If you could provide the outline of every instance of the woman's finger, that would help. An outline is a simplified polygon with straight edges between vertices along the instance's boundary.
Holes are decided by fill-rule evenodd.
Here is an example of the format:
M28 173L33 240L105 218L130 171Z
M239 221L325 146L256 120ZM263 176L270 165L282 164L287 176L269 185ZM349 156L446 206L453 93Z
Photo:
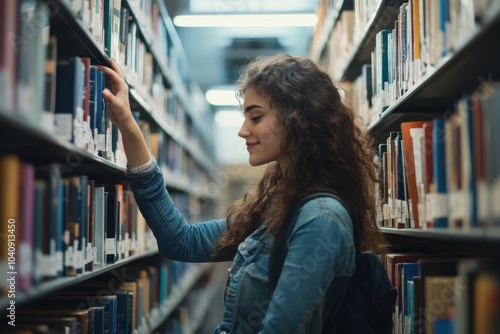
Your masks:
M110 68L106 66L98 65L97 68L106 74L107 77L113 81L117 83L121 81L122 81L122 79L118 73L111 68Z
M110 60L111 68L117 73L118 73L121 78L124 79L124 75L121 68L117 62L112 58L110 58Z

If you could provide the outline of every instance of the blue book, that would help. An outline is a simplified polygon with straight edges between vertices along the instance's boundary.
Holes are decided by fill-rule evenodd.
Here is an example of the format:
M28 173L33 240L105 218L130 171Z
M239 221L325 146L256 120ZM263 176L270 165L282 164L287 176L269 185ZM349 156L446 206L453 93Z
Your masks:
M372 81L372 66L369 64L364 64L362 67L362 75L363 79L364 91L365 96L364 97L367 102L369 107L372 107L372 98L373 94Z
M158 302L160 306L166 305L165 304L168 297L168 287L169 283L168 274L168 269L166 265L167 264L161 264L158 271L159 273L158 281L159 289L159 295Z
M62 213L64 200L60 166L56 164L50 165L38 166L36 169L36 178L43 181L46 185L44 197L44 203L48 203L44 211L42 229L43 234L42 245L43 255L57 265L39 268L43 272L42 276L49 277L55 277L62 276L63 264L63 224Z
M376 35L376 51L377 67L376 71L377 75L377 96L381 97L384 90L386 90L389 80L389 62L388 41L388 37L392 30L385 29L380 31ZM381 113L388 108L387 101L382 101L381 109L378 112Z
M446 162L446 150L445 127L445 120L441 118L437 118L433 120L433 150L434 154L433 165L433 170L436 193L436 200L434 204L441 212L434 210L436 213L436 217L434 217L434 228L444 228L448 227L447 199L445 201L447 194L447 185Z
M132 301L132 296L131 292L118 290L113 290L113 294L115 294L117 298L117 323L116 334L128 334L132 332L132 320L129 316L129 312Z
M55 136L64 141L75 143L75 123L83 123L84 102L85 90L83 77L85 73L85 67L79 57L73 57L68 60L59 62L57 66L56 93L55 118L54 119L55 129Z
M94 320L94 330L95 334L104 334L105 332L105 307L103 306L91 306L93 307L89 307L94 310L94 315L95 313Z
M104 124L104 114L105 102L102 97L102 92L105 86L105 73L99 70L97 71L96 92L96 105L94 127L94 138L97 151L101 157L105 147Z
M94 138L94 142L96 140L95 136L94 129L96 129L96 123L97 101L98 94L97 89L97 78L99 71L96 66L90 66L90 77L89 100L89 126L92 132Z
M73 293L65 294L67 293L57 293L48 297L36 307L41 307L45 308L49 307L52 309L59 309L63 308L68 309L84 309L96 307L104 307L104 333L116 333L117 319L116 320L117 308L117 299L115 295L103 295L89 294L83 291L78 291L78 290Z
M450 319L435 319L434 322L434 326L433 330L434 334L452 334L454 333L453 326L453 321Z
M440 14L439 23L439 33L441 36L442 40L442 52L441 56L443 57L446 56L448 47L447 45L448 43L446 29L446 27L449 21L450 21L448 4L449 0L440 0L439 9Z
M413 283L414 276L419 276L419 263L403 263L404 285L404 316L405 328L409 329L413 319L414 314L410 313L410 309L413 309L413 300L414 302L413 296L410 296L410 286L409 288L410 282ZM409 331L405 331L406 333Z

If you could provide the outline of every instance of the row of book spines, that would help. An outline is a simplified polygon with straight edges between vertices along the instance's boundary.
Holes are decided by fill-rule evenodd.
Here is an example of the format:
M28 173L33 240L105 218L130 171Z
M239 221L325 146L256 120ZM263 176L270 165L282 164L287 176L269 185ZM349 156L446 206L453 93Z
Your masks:
M71 0L68 5L72 10L76 18L81 21L95 39L96 43L105 51L108 56L117 60L124 60L127 56L126 50L131 40L127 39L129 31L134 31L134 38L138 37L137 30L139 30L147 42L155 41L155 45L161 52L162 58L167 56L169 47L167 27L163 24L157 2L152 0L148 6L138 5L135 1L121 0L91 0L85 1ZM156 60L161 63L166 63L166 58ZM147 47L152 48L152 44Z
M41 110L42 105L46 105L46 110L50 110L51 105L55 103L52 95L55 88L51 88L44 100L43 93L43 58L39 55L48 53L44 70L53 74L46 81L46 89L52 86L55 82L57 52L56 37L52 36L49 43L49 19L51 7L38 2L31 10L36 14L30 16L28 10L19 10L20 3L13 1L10 8L5 10L5 16L12 16L21 22L19 27L15 24L6 28L9 34L18 37L17 46L22 56L17 60L13 55L17 48L7 48L1 52L12 56L7 57L12 63L5 64L5 70L13 77L10 83L5 82L5 89L3 93L10 91L9 98L6 97L4 106L6 110L16 109L26 112L32 110ZM166 88L163 77L153 80L156 75L152 72L159 72L159 69L154 70L154 63L151 53L146 50L144 42L140 41L132 46L125 49L127 56L114 57L122 66L130 82L147 96L156 95L148 100L158 100L158 96L165 95ZM33 22L29 21L31 16L44 21L29 25L34 32L29 41L25 40L20 31ZM136 30L125 29L120 31L127 34L123 39L136 41L138 39ZM170 101L165 101L159 108L169 110ZM125 24L129 22L126 8L122 8L124 12ZM18 85L18 90L7 89L15 86L16 81ZM18 72L15 70L17 61ZM14 79L15 75L19 77ZM35 119L34 123L38 123Z
M106 54L112 58L122 61L124 67L130 68L145 84L145 86L150 87L152 75L151 66L142 66L142 59L151 64L155 63L160 64L163 68L168 67L171 75L181 79L184 86L189 90L189 77L187 68L179 59L179 53L183 50L177 50L172 40L175 31L170 31L165 22L171 19L162 17L168 14L159 7L164 5L154 0L149 0L140 2L128 0L90 0L84 3L82 10L74 10L77 18L81 18L92 34L97 30L96 42L104 47ZM98 21L93 20L91 15L80 15L79 13L92 12L86 9L87 2L89 8L96 7L95 12L102 12L95 16ZM81 5L79 0L72 0L73 4L79 9ZM99 20L100 16L104 17L101 23L106 29L100 29ZM167 80L175 81L171 77Z
M66 62L59 63L57 67L57 82L54 126L55 134L62 140L73 142L78 147L85 149L90 152L98 154L123 166L126 162L120 133L116 126L110 122L106 103L102 98L102 91L106 85L104 73L93 65L89 65L91 59L81 58L75 56ZM188 124L184 122L186 117L183 109L176 98L171 98L165 111L172 110L175 118L175 124L184 127ZM175 162L181 159L172 159L172 169L177 170ZM83 94L78 94L79 90L83 90ZM68 104L75 107L68 109Z
M90 59L75 57L71 59L58 61L58 45L56 36L49 37L49 16L48 9L42 3L38 2L36 9L45 20L47 26L38 30L29 43L23 41L19 45L21 56L17 64L19 68L18 86L10 95L17 95L18 108L13 110L25 119L50 134L54 134L66 141L74 142L76 146L115 162L121 166L125 165L125 157L121 143L121 135L115 126L109 122L107 107L100 94L105 85L105 81L102 72L98 70L95 76L96 66L90 64ZM172 96L154 111L162 110L161 114L170 113L175 119L174 127L184 128L192 123L186 121L185 110L175 93L169 94L162 94L166 89L161 79L161 85L152 90L158 95ZM74 73L81 75L83 65L84 69L83 78L79 82ZM83 82L83 91L80 105L78 92ZM5 89L0 89L4 93L12 87L6 84ZM129 77L133 77L132 72L124 68ZM14 73L15 66L9 66L8 70ZM187 128L184 132L198 135ZM76 59L80 59L83 64L80 67ZM102 116L99 122L92 118ZM8 103L2 109L9 110ZM40 54L46 54L46 57L39 57ZM169 116L167 123L173 118ZM100 82L102 87L97 87ZM45 58L45 70L43 64ZM71 114L75 115L72 120ZM23 21L28 20L23 17Z
M90 180L86 175L70 176L62 176L61 166L57 164L38 166L22 161L15 155L0 156L0 212L4 221L15 221L15 253L19 274L19 290L25 290L43 280L66 275L73 275L114 262L118 259L147 251L154 244L152 235L135 203L132 192L123 189L123 185L106 185ZM7 249L8 224L2 224L2 250L0 257L2 268L6 267L9 256Z
M170 265L165 260L160 263L148 266L140 265L132 265L126 266L94 279L87 281L69 289L57 292L44 297L42 301L34 301L21 306L15 305L15 318L16 326L34 322L49 325L54 322L56 317L75 317L76 325L81 330L74 333L134 333L149 332L151 324L158 321L167 306L170 289L175 287L170 278ZM40 316L46 317L45 322ZM7 307L7 317L10 311Z
M394 334L405 334L424 333L429 334L452 333L458 334L481 333L496 334L500 328L495 318L500 310L500 272L497 265L493 262L482 259L470 259L450 258L437 254L388 254L385 260L385 264L389 278L398 291L394 317Z
M413 227L417 228L436 227L498 226L500 215L494 203L499 190L500 178L500 164L498 160L498 133L497 129L500 124L498 113L500 90L499 84L491 82L483 85L476 91L458 101L455 108L446 118L415 122L402 122L400 132L392 132L386 143L379 145L378 157L381 167L382 190L380 189L380 201L383 206L380 219L383 225L389 227Z
M90 59L75 57L68 62L59 64L57 68L57 81L55 115L54 123L56 136L62 140L72 142L78 147L85 149L90 152L100 155L122 166L126 164L123 146L120 133L116 126L110 122L106 104L102 97L102 91L105 86L105 78L102 72L95 66L89 65ZM182 169L177 166L179 159L175 159L175 155L171 155L171 168L175 170ZM74 82L73 94L66 94L68 89L71 90L71 82ZM83 94L77 94L83 88ZM73 108L68 108L67 105L73 105ZM80 96L84 96L80 103ZM79 84L83 81L83 87ZM172 143L175 147L179 145ZM67 100L73 97L72 101Z
M445 10L454 9L453 22L445 21L446 35L434 33L430 34L430 29L438 29L433 16L432 21L432 27L427 26L432 19L420 16L420 12L426 12L429 17L436 9L431 6L439 6L438 2L427 6L433 10L431 11L425 9L424 1L416 0L402 5L394 29L390 30L382 30L375 34L376 45L371 57L371 64L366 64L362 74L357 80L362 82L358 86L358 96L353 98L361 100L357 105L366 125L372 122L410 88L430 69L451 51L474 30L474 13L468 6L444 5ZM344 68L345 54L352 46L345 44L352 39L353 21L351 11L340 14L351 19L340 21L347 24L339 25L339 31L333 31L331 38L336 40L330 42L331 71L338 75ZM458 22L465 22L461 25L467 26L466 33L459 33L460 29L450 29L456 26ZM439 16L446 20L451 20L449 16ZM447 44L441 41L448 35ZM368 76L364 71L369 70Z

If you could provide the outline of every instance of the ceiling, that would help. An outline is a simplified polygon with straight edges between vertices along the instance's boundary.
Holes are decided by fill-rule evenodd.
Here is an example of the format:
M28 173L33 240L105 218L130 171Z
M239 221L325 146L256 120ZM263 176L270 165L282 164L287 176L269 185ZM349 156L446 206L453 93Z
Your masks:
M192 28L176 27L190 65L193 79L201 88L204 92L213 86L232 85L237 77L241 65L250 58L260 54L279 52L286 52L299 56L307 56L314 27L258 28ZM169 0L165 0L168 12L172 18L181 14L204 14L208 13L220 15L235 13L241 14L258 13L314 13L320 0Z

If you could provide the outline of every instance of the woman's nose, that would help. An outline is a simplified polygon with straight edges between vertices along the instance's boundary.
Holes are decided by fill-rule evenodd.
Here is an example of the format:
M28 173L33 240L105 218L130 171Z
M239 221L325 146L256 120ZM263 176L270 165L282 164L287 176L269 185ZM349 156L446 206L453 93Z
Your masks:
M250 132L246 125L246 121L244 121L239 131L238 132L238 136L242 138L248 137L250 134Z

